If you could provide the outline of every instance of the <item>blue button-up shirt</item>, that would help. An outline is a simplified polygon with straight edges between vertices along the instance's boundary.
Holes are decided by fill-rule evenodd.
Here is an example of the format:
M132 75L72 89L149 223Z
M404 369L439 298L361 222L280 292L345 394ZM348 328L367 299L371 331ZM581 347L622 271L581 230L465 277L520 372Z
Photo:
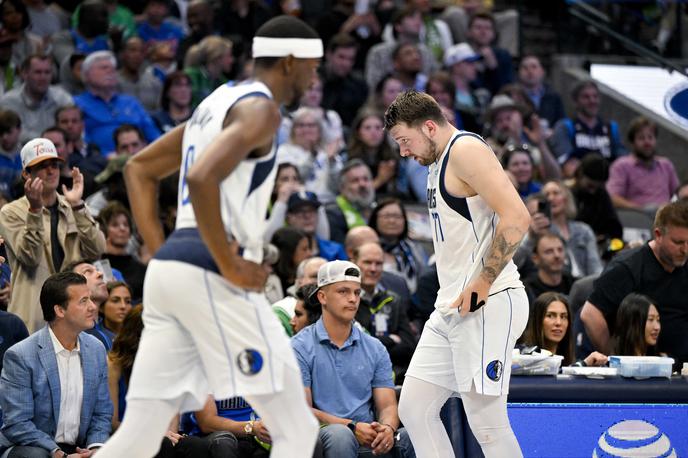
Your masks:
M366 423L374 421L372 394L373 388L394 388L392 377L393 371L388 352L379 340L360 331L356 326L352 326L352 332L340 349L330 339L321 318L314 324L305 328L292 338L292 346L298 360L304 385L312 390L313 407L341 418L348 418Z
M87 143L95 143L103 154L107 155L115 150L113 135L114 131L122 124L131 124L141 129L147 141L152 142L161 134L152 119L137 99L125 94L116 94L107 102L87 91L75 97L75 104L84 112L85 132L85 139Z

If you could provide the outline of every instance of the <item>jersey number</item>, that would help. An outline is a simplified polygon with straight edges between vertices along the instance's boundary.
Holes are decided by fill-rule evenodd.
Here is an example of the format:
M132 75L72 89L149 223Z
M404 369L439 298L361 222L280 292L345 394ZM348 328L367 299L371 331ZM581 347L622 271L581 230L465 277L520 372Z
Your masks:
M187 177L189 170L193 164L195 159L195 147L192 145L190 145L187 150L184 160L182 172L182 182L180 192L180 199L183 205L188 205L191 201L188 188Z
M435 240L444 242L444 237L442 228L441 223L440 216L437 212L431 211L430 213L433 220L434 232L434 234Z

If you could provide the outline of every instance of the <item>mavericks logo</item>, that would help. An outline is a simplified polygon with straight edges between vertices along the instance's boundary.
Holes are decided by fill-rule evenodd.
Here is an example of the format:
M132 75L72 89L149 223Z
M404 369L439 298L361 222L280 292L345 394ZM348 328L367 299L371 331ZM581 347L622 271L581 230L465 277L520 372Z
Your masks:
M667 112L671 118L673 120L681 126L688 129L688 82L681 82L670 88L667 92L664 99L664 105Z
M262 369L263 365L263 358L260 353L256 350L252 349L246 349L240 353L237 357L237 364L241 372L246 375L255 375Z
M488 378L494 381L499 381L502 375L503 369L503 363L498 360L494 360L488 364L486 370L486 374Z
M654 425L648 422L640 420L625 420L613 425L599 438L597 446L593 452L593 458L612 458L649 457L676 458L677 455L667 436Z

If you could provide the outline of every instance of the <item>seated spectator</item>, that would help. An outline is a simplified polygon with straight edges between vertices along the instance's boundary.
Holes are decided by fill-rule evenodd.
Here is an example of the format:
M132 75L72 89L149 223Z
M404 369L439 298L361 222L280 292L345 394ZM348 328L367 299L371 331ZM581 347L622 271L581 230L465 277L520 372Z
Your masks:
M29 55L22 64L21 69L23 84L4 94L0 99L0 104L4 109L13 111L21 117L21 131L20 142L23 144L34 138L38 137L42 131L53 125L56 111L61 107L72 104L72 97L63 89L58 86L51 85L53 73L53 65L49 56L35 55Z
M322 104L323 108L336 111L341 117L344 126L350 126L359 108L365 103L368 93L368 87L364 80L352 73L357 53L357 44L355 39L347 34L337 34L329 41L323 65L323 69L321 74L323 83L323 99Z
M361 287L361 273L356 265L346 261L334 261L324 265L319 269L316 296L322 307L322 317L314 324L304 329L292 338L292 345L300 367L307 398L317 419L324 425L320 430L319 436L323 444L325 458L357 457L359 450L381 454L393 453L397 456L410 457L414 456L408 435L403 428L398 431L399 423L396 398L392 376L392 366L389 355L380 341L363 332L352 323L358 310ZM396 442L394 437L398 432L400 439Z
M614 355L629 356L654 356L658 355L656 346L661 329L660 316L657 308L649 297L639 294L631 293L625 297L619 306L616 318L615 330L611 338Z
M187 52L192 46L197 44L203 39L211 35L219 35L215 28L215 12L211 3L205 0L193 0L188 3L188 7L186 13L186 19L188 34L179 43L176 49L176 60L179 68L183 67L184 58ZM226 17L221 15L220 17Z
M136 23L134 15L130 9L119 2L119 0L108 0L106 3L108 13L109 31L120 45L119 38L126 39L136 34ZM77 6L70 19L72 27L77 27L80 11L82 3Z
M109 23L109 13L107 5L99 0L88 0L81 3L75 19L73 28L61 30L54 36L52 54L59 66L63 66L73 54L81 54L85 56L98 51L113 51L114 46L108 35Z
M577 215L576 219L589 225L596 235L598 242L605 242L614 238L622 239L623 235L623 228L605 186L607 180L609 176L609 166L607 160L598 155L590 154L583 158L576 172L576 179L571 189L575 201L577 205Z
M105 169L108 161L100 152L99 148L93 143L87 143L84 139L84 124L83 115L80 108L74 105L68 105L57 110L55 117L56 125L65 131L67 135L67 143L72 145L73 149L69 156L68 166L73 167L77 167L86 175L94 177Z
M75 96L85 91L85 86L81 76L81 68L86 57L84 54L76 53L71 55L62 62L59 67L59 85L69 93L70 95Z
M356 321L372 335L379 339L388 351L393 365L395 377L395 384L401 385L415 348L415 337L409 322L407 304L399 297L381 287L380 282L383 270L383 264L384 254L380 245L376 243L367 243L355 250L352 260L362 272L361 285L362 289L359 308L356 314Z
M122 323L132 307L132 302L131 291L129 287L125 282L118 281L114 281L107 284L108 297L102 304L98 313L99 316L95 326L87 331L104 343L106 350L110 351L115 340L122 327Z
M552 152L562 166L563 175L567 178L575 176L575 171L583 157L590 153L595 153L605 157L608 161L613 161L627 153L621 142L618 125L615 121L603 119L599 114L600 102L600 95L598 86L594 81L588 80L578 83L572 90L571 97L575 107L575 115L573 119L565 118L558 121L554 127L553 135L549 140Z
M524 284L532 298L538 298L542 293L549 292L556 292L561 294L568 295L574 280L570 273L564 271L564 266L566 257L565 252L565 243L561 237L550 232L546 232L536 237L534 244L534 248L532 259L538 270L524 279Z
M507 147L502 155L501 160L503 167L513 178L517 190L520 196L524 199L533 194L540 192L542 184L534 180L534 169L535 169L529 147L526 145L517 146L511 145Z
M314 283L305 284L296 290L296 302L294 310L294 316L290 321L293 331L293 336L303 329L317 322L322 314L322 309L320 304L312 293L317 289L317 278ZM317 277L317 269L316 276Z
M670 159L658 155L656 149L657 126L651 121L643 117L637 117L630 122L628 133L628 140L631 147L632 154L621 158L612 164L609 171L609 180L606 186L615 208L639 210L647 210L653 213L662 205L669 202L679 186L679 180L673 164Z
M334 200L335 196L337 179L342 168L342 161L336 144L327 145L323 144L323 120L314 109L304 107L297 110L292 116L293 123L288 141L279 145L277 152L277 162L282 163L287 162L293 164L298 168L300 177L304 179L304 186L306 190L315 193L322 202L328 203Z
M0 42L12 52L10 54L11 58L7 63L13 67L18 69L29 55L41 54L45 52L45 47L42 38L31 32L31 20L26 6L24 2L20 0L7 0L2 2L0 9L0 22L3 26L0 30ZM13 75L3 72L5 78L9 77L10 81L13 79ZM6 92L13 88L10 82L9 87L4 87ZM4 80L1 84L5 86L8 82Z
M232 42L228 39L216 36L208 36L190 48L186 55L184 63L184 71L189 77L191 81L192 97L192 107L195 107L212 92L227 81L226 75L230 73L234 62Z
M331 239L342 244L348 230L354 227L366 225L375 200L375 193L370 169L361 159L353 159L345 164L340 173L339 194L333 203L327 206L327 216L329 220Z
M405 208L401 201L395 198L382 198L370 215L370 227L377 232L380 238L380 243L384 251L384 270L401 276L406 282L411 293L416 292L418 278L421 270L427 261L427 255L421 245L410 239L408 233L408 221Z
M2 377L0 381L0 403L4 416L4 425L0 434L0 453L9 449L8 458L23 457L51 457L62 458L74 453L89 456L109 438L112 407L108 391L106 355L105 349L94 337L82 332L92 327L96 318L97 308L90 298L90 291L83 276L72 272L64 272L48 276L40 291L41 307L47 326L11 348L5 353Z
M381 79L370 94L365 104L375 110L384 113L395 99L403 90L402 82L390 73Z
M60 170L59 189L61 189L63 185L70 189L73 185L72 168L69 164L70 162L69 157L72 152L72 147L67 140L67 132L56 126L51 126L40 133L40 137L50 140L55 147L58 155L64 162ZM84 180L84 195L93 192L94 184L93 177L83 172Z
M69 264L62 270L65 272L73 272L82 275L86 278L90 294L91 299L97 307L99 318L102 314L105 303L108 299L109 295L107 285L104 279L104 274L89 260L80 259ZM97 338L103 345L108 352L112 347L114 333L98 325L97 319L95 325L91 328L85 331Z
M563 356L562 365L566 366L571 365L575 362L574 355L574 345L572 317L568 301L564 295L554 292L547 292L538 296L531 308L528 326L525 332L523 341L526 346L536 346L553 354ZM593 352L577 364L584 366L604 366L607 362L607 356L598 352Z
M313 256L319 256L328 260L343 259L348 259L343 246L340 243L319 237L316 233L317 221L320 216L318 213L318 209L321 205L316 195L310 192L296 192L291 195L287 204L287 210L286 221L289 226L302 230L311 240L311 250Z
M187 74L181 71L176 71L166 75L162 89L160 102L161 110L154 114L153 118L157 126L163 133L169 131L173 128L189 119L192 113L191 100L192 102L191 80Z
M685 312L685 286L688 282L688 252L685 248L688 243L688 201L677 201L661 208L656 214L653 232L653 240L642 246L616 256L607 268L594 283L593 291L581 310L581 319L594 347L603 352L608 352L611 347L609 342L610 330L615 329L618 310L620 303L630 292L653 296L653 303L662 317L664 325L657 344L657 350L675 358L676 363L688 362L688 339L685 331L688 327L688 316Z
M485 88L493 95L497 93L501 87L513 81L513 66L511 56L508 51L494 45L496 34L495 18L489 13L479 12L469 18L467 38L468 43L482 58L475 83L476 87Z
M562 100L559 94L552 89L545 81L546 74L539 57L533 54L527 54L521 58L518 70L518 81L525 90L527 95L535 107L540 119L547 122L546 127L549 131L555 124L555 123L566 116Z
M396 47L402 43L412 43L417 45L422 63L422 73L428 75L438 68L437 60L427 46L420 42L420 33L423 26L423 20L420 10L408 4L394 13L391 20L393 35L393 40L387 41L375 45L367 52L365 70L365 78L369 88L373 89L384 76L394 71L392 55Z
M422 72L422 63L421 56L418 45L414 43L400 43L394 49L392 53L393 74L402 84L403 90L414 89L418 91L425 91L428 76Z
M153 113L159 109L160 98L163 82L151 72L147 71L148 65L144 65L146 56L145 48L143 40L138 37L134 36L129 38L124 42L122 50L120 52L118 76L118 81L121 92L137 98L148 112Z
M30 21L30 32L38 36L43 40L47 41L61 29L61 23L56 11L49 6L44 0L24 0L28 12Z
M279 257L276 264L274 265L273 270L280 280L282 292L286 292L288 288L295 283L297 266L303 261L311 257L311 253L309 236L301 230L294 227L287 226L276 231L272 238L271 243L279 249Z
M384 129L383 113L369 108L363 107L351 125L352 133L345 153L348 160L359 159L365 163L371 171L375 171L373 183L377 195L407 196L408 192L408 186L406 180L405 165L393 147L388 135Z
M143 20L138 23L137 28L137 34L143 41L147 48L158 42L164 42L169 43L175 52L184 35L182 28L177 24L168 19L170 4L167 0L147 0L145 6L143 14Z
M2 109L0 112L0 193L11 196L13 187L21 175L22 168L19 139L21 131L21 120L17 113L11 110L6 110Z
M15 344L23 340L29 336L27 328L19 317L0 309L0 373L2 370L2 363L5 352ZM2 413L0 410L0 422L2 422Z
M74 185L71 189L63 189L63 195L57 193L61 165L63 161L58 155L54 145L48 139L35 139L25 145L21 151L25 196L6 205L0 211L0 235L4 238L9 262L12 272L12 300L8 309L22 318L31 333L45 325L38 311L39 297L39 287L51 273L60 271L63 266L83 257L98 258L105 248L104 238L83 200L83 175L74 167L72 176Z
M477 66L482 56L478 54L466 43L459 43L451 47L446 51L443 63L448 72L454 86L453 103L462 115L468 118L468 126L474 127L470 131L479 132L482 130L477 128L491 94L486 89L474 88L471 84L477 77Z
M95 143L103 155L110 155L115 149L113 135L114 131L122 124L131 124L139 128L144 134L149 143L161 135L151 118L137 99L128 95L119 93L117 87L116 61L114 55L108 51L98 51L89 55L83 63L82 71L87 91L74 98L75 102L85 116L85 141L89 143Z
M538 199L530 199L526 204L532 216L530 227L519 250L528 250L532 253L536 236L548 231L560 236L565 241L566 249L566 263L567 269L575 279L593 274L599 274L602 270L602 265L593 231L587 224L574 220L576 213L575 205L570 191L563 183L556 181L550 181L545 184L542 190L542 194L549 205L544 205L545 211L539 208ZM549 216L545 214L549 210Z
M133 222L130 211L119 202L113 201L100 212L99 217L101 228L105 234L106 248L102 258L108 260L113 268L119 271L130 288L133 303L139 303L143 296L143 285L146 267L139 259L136 247L139 243L132 241L133 231Z

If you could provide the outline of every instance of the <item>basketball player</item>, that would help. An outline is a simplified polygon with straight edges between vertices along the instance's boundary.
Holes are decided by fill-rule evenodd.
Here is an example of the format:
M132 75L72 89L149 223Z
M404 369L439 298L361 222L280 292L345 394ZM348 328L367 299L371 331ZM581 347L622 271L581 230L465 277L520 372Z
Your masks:
M172 417L178 412L202 409L210 392L217 400L242 395L255 408L271 433L273 457L310 457L317 437L318 426L306 402L298 366L288 340L261 291L268 275L262 264L265 217L275 175L276 132L280 122L279 105L299 100L313 80L324 48L315 31L295 17L281 16L264 23L253 39L254 79L236 85L221 85L201 103L183 128L177 128L131 159L125 174L136 221L146 242L156 253L149 265L144 286L144 330L130 379L125 417L118 431L97 455L106 458L136 457L149 458L155 454ZM180 168L176 230L164 244L156 208L157 185L161 179ZM246 434L253 434L247 421Z
M440 287L433 312L426 324L407 373L400 400L400 416L411 437L417 457L454 457L448 436L440 421L439 410L454 392L460 393L470 426L486 457L521 457L520 448L509 424L506 405L510 374L512 348L528 322L528 300L512 258L528 227L529 215L522 201L493 153L481 137L472 133L457 130L446 121L437 103L427 94L409 91L398 96L385 113L385 126L399 145L401 154L429 167L427 196Z

